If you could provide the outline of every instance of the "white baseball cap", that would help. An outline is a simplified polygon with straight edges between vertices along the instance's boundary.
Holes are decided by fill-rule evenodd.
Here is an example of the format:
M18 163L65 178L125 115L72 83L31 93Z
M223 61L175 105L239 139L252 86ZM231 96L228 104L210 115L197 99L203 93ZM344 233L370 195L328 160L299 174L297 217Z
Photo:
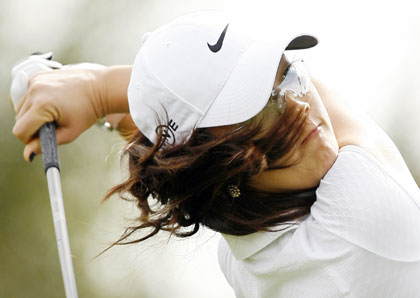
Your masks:
M244 20L237 17L232 17L218 10L206 10L185 15L143 36L143 44L134 61L128 92L130 113L136 125L149 140L155 144L160 128L166 144L178 144L189 138L195 128L212 127L240 123L251 118L260 112L267 103L273 86L279 62L285 50L310 48L317 44L317 39L313 36L293 31L294 26L270 26L259 24L253 24L253 20Z

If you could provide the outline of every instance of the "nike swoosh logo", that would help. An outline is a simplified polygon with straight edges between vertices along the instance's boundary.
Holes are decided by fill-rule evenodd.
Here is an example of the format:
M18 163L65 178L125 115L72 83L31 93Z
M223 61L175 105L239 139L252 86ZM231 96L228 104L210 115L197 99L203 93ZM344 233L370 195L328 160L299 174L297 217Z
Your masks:
M211 46L208 42L207 44L210 50L215 53L219 51L221 48L222 47L226 32L228 28L229 24L230 23L228 23L221 34L216 44L212 45Z

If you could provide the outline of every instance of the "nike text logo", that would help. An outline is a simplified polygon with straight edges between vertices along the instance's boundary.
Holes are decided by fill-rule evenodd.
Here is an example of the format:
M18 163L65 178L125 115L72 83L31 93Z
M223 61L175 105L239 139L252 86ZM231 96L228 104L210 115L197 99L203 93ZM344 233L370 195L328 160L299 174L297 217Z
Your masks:
M210 50L215 53L219 51L221 48L223 44L224 38L229 25L229 23L228 23L221 34L216 44L212 45L211 46L208 42L207 44Z
M165 145L174 145L176 142L175 137L175 133L179 126L178 125L173 119L170 119L168 125L161 125L157 126L155 131L157 135L163 134L162 135L161 143L162 142L164 146Z

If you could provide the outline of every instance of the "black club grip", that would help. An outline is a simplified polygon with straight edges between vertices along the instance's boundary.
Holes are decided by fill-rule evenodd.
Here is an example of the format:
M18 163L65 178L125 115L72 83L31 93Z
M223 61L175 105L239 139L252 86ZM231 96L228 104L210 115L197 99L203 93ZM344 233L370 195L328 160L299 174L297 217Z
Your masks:
M44 167L45 173L49 168L54 167L60 170L58 154L56 134L56 126L55 122L50 122L43 125L40 129L39 133L41 145Z

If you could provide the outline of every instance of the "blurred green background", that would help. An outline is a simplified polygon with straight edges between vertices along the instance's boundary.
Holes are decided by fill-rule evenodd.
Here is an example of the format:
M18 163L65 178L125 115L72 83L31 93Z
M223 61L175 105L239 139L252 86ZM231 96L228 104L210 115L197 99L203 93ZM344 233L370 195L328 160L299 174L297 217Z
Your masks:
M181 14L203 8L224 8L235 11L253 12L250 22L268 18L278 19L279 27L303 25L306 31L316 34L320 40L320 46L302 53L313 73L367 111L391 136L401 151L416 181L420 183L420 135L417 130L420 126L420 71L420 16L412 0L386 4L379 1L354 1L347 3L336 1L259 1L257 6L253 1L191 1L184 0L116 1L82 0L64 1L0 0L0 151L0 297L64 297L64 293L46 182L40 156L30 164L25 163L22 157L23 145L11 133L14 123L14 116L9 104L10 70L17 60L35 51L54 51L56 60L63 63L94 62L107 65L130 64L139 48L141 35ZM135 214L134 206L115 198L100 206L101 200L107 189L122 179L118 153L124 143L117 135L108 133L97 127L92 127L73 143L60 147L64 200L78 288L80 297L234 297L218 268L216 252L218 235L205 230L191 240L168 240L165 234L146 244L115 248L94 260L95 255L115 240Z

